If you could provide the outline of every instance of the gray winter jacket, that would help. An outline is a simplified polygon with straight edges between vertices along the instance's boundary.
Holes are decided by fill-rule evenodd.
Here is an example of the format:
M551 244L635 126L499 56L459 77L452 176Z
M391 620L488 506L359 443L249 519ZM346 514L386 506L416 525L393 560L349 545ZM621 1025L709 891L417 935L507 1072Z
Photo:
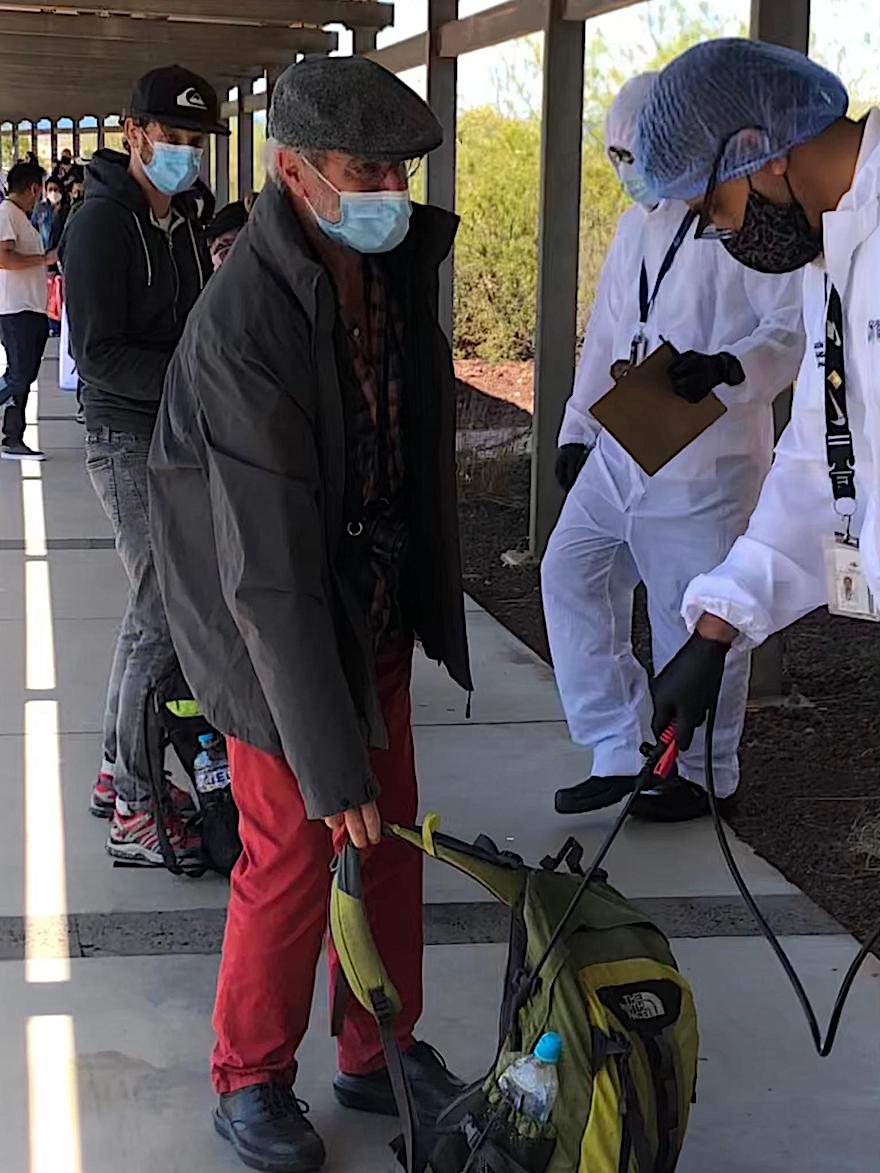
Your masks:
M372 641L363 605L346 580L345 436L334 336L337 304L327 272L313 254L285 194L268 185L234 248L192 313L168 372L150 457L151 511L155 557L172 635L184 673L210 722L223 732L287 760L297 777L309 817L324 817L368 802L376 793L367 750L388 743L376 689ZM456 506L454 380L449 346L437 322L437 270L453 243L457 220L449 213L428 207L415 209L410 234L385 260L387 275L404 311L404 455L410 504L410 569L403 591L406 614L430 657L442 662L461 687L471 689L464 616Z

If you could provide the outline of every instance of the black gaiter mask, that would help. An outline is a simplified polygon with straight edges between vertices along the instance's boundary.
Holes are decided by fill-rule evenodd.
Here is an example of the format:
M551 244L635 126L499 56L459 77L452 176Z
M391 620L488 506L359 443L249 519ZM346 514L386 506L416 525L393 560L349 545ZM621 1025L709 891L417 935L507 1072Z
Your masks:
M792 203L778 206L752 187L747 201L742 228L732 237L723 241L723 246L733 258L750 269L769 274L781 274L793 272L815 259L822 252L822 234L810 225L803 207L796 199L786 176L785 181L792 198Z

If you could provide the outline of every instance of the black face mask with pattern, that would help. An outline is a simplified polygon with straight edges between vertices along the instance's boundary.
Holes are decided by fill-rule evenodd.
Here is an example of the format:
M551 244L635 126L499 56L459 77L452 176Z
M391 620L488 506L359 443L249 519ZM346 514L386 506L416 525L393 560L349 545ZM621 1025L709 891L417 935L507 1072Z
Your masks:
M752 187L747 201L742 228L722 243L733 258L750 269L769 274L781 274L793 272L815 259L822 251L822 234L811 226L802 206L795 198L787 178L784 178L793 199L789 205L777 205Z

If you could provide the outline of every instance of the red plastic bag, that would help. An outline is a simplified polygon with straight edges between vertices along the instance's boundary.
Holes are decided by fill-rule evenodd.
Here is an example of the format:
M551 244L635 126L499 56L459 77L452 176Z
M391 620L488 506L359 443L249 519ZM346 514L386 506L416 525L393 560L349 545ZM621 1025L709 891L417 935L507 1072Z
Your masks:
M63 300L63 278L59 275L49 275L47 279L48 283L48 305L47 314L50 319L60 322L62 314Z

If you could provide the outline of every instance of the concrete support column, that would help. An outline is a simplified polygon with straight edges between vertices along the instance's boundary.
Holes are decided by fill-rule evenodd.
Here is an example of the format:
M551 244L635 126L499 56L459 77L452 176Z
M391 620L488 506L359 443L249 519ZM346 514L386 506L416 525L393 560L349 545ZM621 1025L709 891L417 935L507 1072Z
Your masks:
M238 198L242 199L254 189L254 173L253 156L254 150L253 113L245 109L245 99L251 96L251 80L242 78L238 83Z
M105 144L105 117L101 115L97 117L97 149L99 150L104 148Z
M571 392L575 364L581 182L585 30L583 22L563 20L561 0L551 0L545 29L543 111L534 411L532 437L530 547L537 556L542 554L563 500L554 473L557 436L565 403Z
M440 26L458 18L458 0L429 0L428 9L429 29L427 71L427 100L443 127L444 137L443 145L426 158L426 201L453 212L456 204L457 67L457 58L441 58L438 54L438 37ZM454 277L454 262L451 254L441 266L439 277L439 318L441 326L451 343L453 335Z
M753 38L789 47L807 53L809 46L810 16L810 0L752 0L751 13L751 34ZM752 703L765 706L780 702L788 691L784 673L784 636L778 634L764 643L753 655L750 688L750 699ZM779 396L774 405L774 425L777 439L790 419L792 395L790 388Z
M275 85L286 67L276 66L266 68L266 101L267 119L268 121L268 112L271 105L272 96ZM267 136L269 135L267 120Z
M75 158L79 157L81 149L81 132L79 120L73 120L72 139L72 149Z
M53 167L58 157L58 130L57 121L53 120L50 123L50 153Z
M355 55L362 55L368 53L376 48L377 35L377 30L368 28L357 28L352 30L353 34L353 51ZM431 1L429 0L429 10Z
M228 137L218 136L216 142L216 176L215 193L218 209L226 205L229 201L230 187L229 164L230 145Z
M810 23L810 0L752 0L751 11L751 28L750 35L754 38L792 48L804 53L808 52Z
M19 130L17 121L12 123L11 142L12 159L14 163L18 158L19 144Z

